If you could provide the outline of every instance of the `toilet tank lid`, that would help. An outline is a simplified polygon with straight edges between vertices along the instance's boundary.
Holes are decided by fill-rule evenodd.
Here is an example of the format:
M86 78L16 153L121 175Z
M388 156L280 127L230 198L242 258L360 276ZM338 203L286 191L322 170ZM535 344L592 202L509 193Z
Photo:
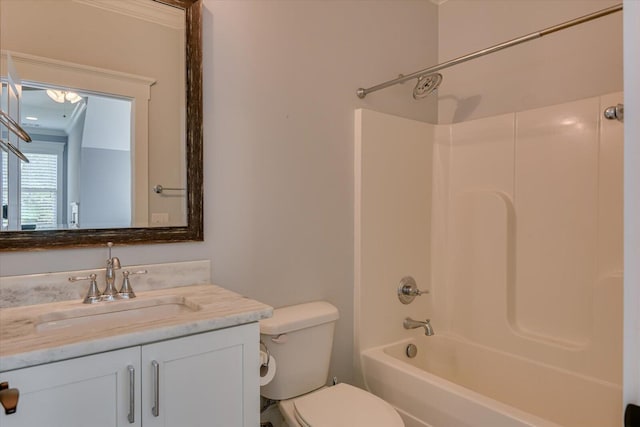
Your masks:
M318 301L273 309L273 317L260 320L260 333L267 335L277 335L319 325L337 320L339 316L337 308L328 302L322 301Z

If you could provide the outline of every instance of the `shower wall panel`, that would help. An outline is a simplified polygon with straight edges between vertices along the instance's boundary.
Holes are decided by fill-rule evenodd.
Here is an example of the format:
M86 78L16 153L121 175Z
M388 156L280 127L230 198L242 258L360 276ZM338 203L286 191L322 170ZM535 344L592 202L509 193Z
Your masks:
M355 294L355 306L356 356L363 349L387 343L410 335L402 326L404 317L409 316L423 320L431 314L431 295L419 296L411 305L404 305L397 299L397 287L404 276L413 276L422 290L431 289L430 271L432 176L432 157L435 126L425 123L363 109L355 111Z
M597 97L586 100L516 113L515 147L515 206L517 221L516 273L513 299L514 307L514 327L523 334L547 341L556 341L568 346L583 347L590 341L594 285L596 278L598 195L598 141L599 101Z
M510 199L513 193L514 121L512 115L503 115L476 122L463 123L452 127L449 221L449 254L446 258L451 284L448 312L456 314L451 316L452 328L485 340L490 340L490 335L496 333L495 329L483 327L476 319L481 319L485 322L506 324L503 299L506 292L509 250L508 213L502 198ZM483 287L457 285L463 283L471 286L471 282L484 283Z
M622 223L622 124L601 119L604 105L622 102L622 93L451 125L448 165L435 165L434 194L448 193L448 200L434 199L434 230L445 227L447 244L432 248L433 263L445 263L446 269L434 271L435 304L445 312L446 324L453 333L485 345L617 384L621 383Z

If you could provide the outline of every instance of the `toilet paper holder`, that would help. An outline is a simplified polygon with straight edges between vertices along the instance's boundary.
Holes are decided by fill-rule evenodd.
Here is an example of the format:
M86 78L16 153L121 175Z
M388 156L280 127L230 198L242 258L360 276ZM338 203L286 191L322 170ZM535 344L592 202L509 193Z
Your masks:
M260 341L260 346L264 348L264 352L266 353L266 362L262 362L261 360L261 367L263 366L268 369L269 367L269 362L271 358L271 356L268 348L265 343L261 340Z

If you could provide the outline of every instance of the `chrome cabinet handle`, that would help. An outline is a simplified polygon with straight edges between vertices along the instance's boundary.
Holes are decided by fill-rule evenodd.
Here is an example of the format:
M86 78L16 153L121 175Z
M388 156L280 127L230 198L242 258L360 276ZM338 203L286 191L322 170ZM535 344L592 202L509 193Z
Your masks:
M5 415L10 415L16 413L19 399L20 391L16 388L9 388L9 382L5 381L0 383L0 403L5 410Z
M129 374L129 412L127 418L130 424L135 422L135 369L131 364L127 367Z
M159 393L160 395L159 386L159 363L155 360L151 361L153 372L154 394L154 403L152 409L152 414L155 418L159 416Z

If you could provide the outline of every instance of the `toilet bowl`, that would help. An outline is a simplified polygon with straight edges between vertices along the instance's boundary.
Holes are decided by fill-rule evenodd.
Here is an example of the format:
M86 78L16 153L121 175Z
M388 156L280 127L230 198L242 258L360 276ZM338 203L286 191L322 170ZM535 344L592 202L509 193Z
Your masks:
M403 421L391 405L378 397L359 388L346 384L339 384L329 387L325 386L328 374L335 322L339 318L338 311L334 306L326 302L320 301L275 309L273 317L260 321L261 341L277 362L275 376L271 382L261 387L261 395L266 398L277 401L279 408L289 427L404 427Z
M279 402L279 408L289 427L330 427L401 427L405 425L399 415L391 405L378 397L359 388L343 383L313 392L301 397Z

